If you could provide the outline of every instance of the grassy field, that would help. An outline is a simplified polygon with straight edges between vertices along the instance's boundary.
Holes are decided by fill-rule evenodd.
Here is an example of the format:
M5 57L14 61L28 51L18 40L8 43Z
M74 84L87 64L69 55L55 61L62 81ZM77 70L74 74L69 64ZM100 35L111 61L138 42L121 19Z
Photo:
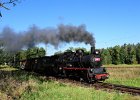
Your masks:
M103 65L106 67L140 67L140 64L134 64L128 65L130 64L125 64L115 65L112 64L108 65Z
M118 92L111 92L111 93L104 91L100 90L96 90L92 88L87 88L74 85L60 83L56 81L53 81L48 79L44 76L38 76L38 75L34 73L30 73L23 71L18 70L14 68L12 68L5 66L0 66L0 100L140 100L140 96L134 96L126 94L122 94Z
M105 81L110 83L121 84L131 86L133 86L140 87L140 66L139 68L140 65L116 65L117 66L113 65L114 66L111 65L106 66L109 67L115 67L113 68L107 68L108 73L110 74L110 78L107 80ZM132 67L133 66L134 68L124 68L127 67ZM125 67L123 68L114 68L116 67ZM135 68L136 66L138 68Z

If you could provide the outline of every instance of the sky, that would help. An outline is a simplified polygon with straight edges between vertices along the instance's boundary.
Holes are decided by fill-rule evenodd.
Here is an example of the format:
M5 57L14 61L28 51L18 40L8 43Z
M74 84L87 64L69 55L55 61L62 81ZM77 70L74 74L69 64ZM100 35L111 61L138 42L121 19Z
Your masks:
M3 28L3 27L8 26L12 28L16 31L18 32L27 30L28 28L34 24L41 28L52 27L58 27L56 26L62 23L67 25L68 24L74 25L79 26L77 25L85 24L88 31L92 33L95 38L96 42L96 48L104 48L111 47L117 45L122 45L125 43L132 43L136 44L136 43L140 42L140 38L139 40L140 34L140 0L22 0L22 2L18 4L14 7L7 5L10 9L11 10L5 10L4 8L0 8L1 11L3 16L0 20L0 30L4 29ZM67 44L62 44L56 49L52 46L48 44L47 46L41 45L38 46L44 46L47 51L48 55L52 55L54 52L59 51L63 51L69 48L70 47L83 47L89 49L90 49L90 45L87 45L83 43L72 43L74 42ZM0 1L4 1L5 0L0 0Z

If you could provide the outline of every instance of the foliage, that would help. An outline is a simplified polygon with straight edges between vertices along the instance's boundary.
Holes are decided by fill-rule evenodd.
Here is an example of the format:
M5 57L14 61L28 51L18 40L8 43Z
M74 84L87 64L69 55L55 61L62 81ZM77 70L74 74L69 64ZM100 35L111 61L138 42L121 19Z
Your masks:
M112 58L108 49L102 49L102 51L101 55L103 60L102 61L103 64L112 64Z
M135 45L133 44L125 44L121 46L116 46L105 49L102 50L101 55L101 56L103 60L103 64L117 64L115 65L120 64L138 64L136 63L140 64L140 43L139 43Z
M112 64L119 64L120 62L120 55L119 54L120 50L120 46L116 46L113 48L112 59Z
M136 46L136 59L139 64L140 64L140 44L139 42Z
M17 53L16 56L17 60L22 60L32 58L41 57L45 56L46 52L44 48L40 47L42 48L34 47L32 48L30 48L26 50L23 50Z
M10 53L4 50L5 49L0 49L0 64L5 64L13 60L13 55L15 54L11 53Z
M45 49L41 47L41 48L36 47L25 50L22 50L16 53L14 53L7 51L1 46L0 49L0 64L6 64L4 63L10 64L12 61L12 63L19 60L24 60L25 59L38 57L42 57L46 55L46 53Z

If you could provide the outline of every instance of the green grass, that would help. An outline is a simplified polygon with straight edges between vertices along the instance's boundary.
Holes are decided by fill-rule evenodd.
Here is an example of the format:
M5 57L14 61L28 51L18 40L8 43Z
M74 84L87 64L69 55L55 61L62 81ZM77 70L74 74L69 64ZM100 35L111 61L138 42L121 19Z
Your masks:
M108 92L100 90L96 90L93 88L87 88L74 85L66 84L51 80L48 79L44 76L38 76L37 74L33 73L29 73L5 66L6 67L1 66L3 67L0 67L0 100L41 100L140 100L140 96L134 96L126 94L122 94L118 92Z
M127 64L123 64L115 65L112 64L108 65L104 65L104 67L140 67L140 64L129 64L131 65Z
M126 67L122 68L117 68L113 67L115 68L107 68L107 70L110 75L109 79L105 81L107 82L117 84L121 84L131 86L140 87L140 68L124 68Z
M104 91L98 90L87 88L76 86L72 86L62 85L59 83L54 82L50 83L45 83L38 85L37 86L33 88L34 89L26 92L25 92L21 99L26 100L30 100L28 99L33 100L35 99L40 100L120 100L125 99L123 100L131 98L131 100L138 99L140 99L139 97L133 97L129 95L125 94L121 94L116 92L112 93L108 93ZM37 87L39 88L36 88Z

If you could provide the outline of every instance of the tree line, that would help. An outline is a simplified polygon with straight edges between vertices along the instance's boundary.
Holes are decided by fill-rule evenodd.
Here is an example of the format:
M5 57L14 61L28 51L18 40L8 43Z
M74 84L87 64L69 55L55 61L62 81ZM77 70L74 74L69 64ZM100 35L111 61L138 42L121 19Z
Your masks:
M115 65L120 64L140 64L140 43L136 43L138 44L125 44L121 46L117 45L113 47L106 48L100 49L101 52L102 64L117 64ZM8 63L8 62L21 60L33 58L40 57L42 57L46 55L46 52L44 48L40 48L36 47L30 48L26 50L22 50L16 53L17 54L9 52L5 50L4 46L0 43L0 64ZM90 54L90 51L88 51L84 48L76 48L70 47L67 51L71 50L72 51L76 51L78 49L83 49L83 50L86 54ZM64 52L59 51L54 54L57 54L62 53Z
M27 59L34 58L42 57L46 55L46 53L45 49L41 47L42 48L34 47L32 48L30 48L26 50L22 50L18 52L17 52L15 56L17 57L14 57L18 60L23 60Z
M140 43L136 43L138 44L125 44L121 46L117 45L118 46L110 47L105 49L101 49L101 53L102 63L105 64L117 64L115 65L120 64L140 64Z
M42 48L36 47L30 48L26 50L22 50L15 53L10 52L5 50L5 48L1 46L0 47L0 64L10 63L13 62L21 60L30 59L31 58L42 57L46 55L46 53L45 49L41 47Z

